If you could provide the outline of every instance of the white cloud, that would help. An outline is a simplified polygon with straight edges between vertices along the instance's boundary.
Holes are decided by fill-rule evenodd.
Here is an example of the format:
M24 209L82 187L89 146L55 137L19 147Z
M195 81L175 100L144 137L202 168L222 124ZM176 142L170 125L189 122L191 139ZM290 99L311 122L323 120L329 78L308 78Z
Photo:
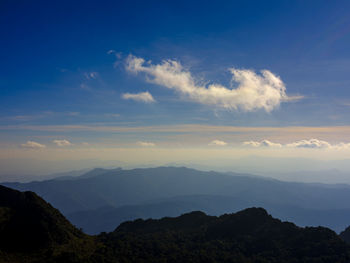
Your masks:
M121 59L122 57L122 52L116 52L115 50L111 49L112 50L108 50L107 53L109 55L114 54L117 59Z
M259 147L260 146L260 142L256 141L246 141L242 143L244 146Z
M333 146L329 143L325 141L316 139L310 139L308 140L302 140L291 143L286 145L287 147L304 148L332 148Z
M223 141L219 140L215 140L211 141L208 145L213 146L223 146L227 145L227 143Z
M152 147L156 146L156 144L152 142L148 142L140 141L136 143L140 146L147 147Z
M87 80L95 79L98 78L99 75L98 72L85 72L84 75Z
M321 140L317 139L303 139L305 140L301 140L286 144L275 143L267 140L264 140L260 142L256 141L249 141L243 142L244 147L245 146L258 147L275 147L279 148L283 147L294 148L301 148L322 149L349 149L350 147L350 143L346 143L342 142L337 144L332 144L326 141Z
M165 60L160 64L151 64L151 62L147 62L142 58L129 55L126 61L126 70L133 73L144 72L147 76L147 81L174 90L190 99L199 103L216 106L228 109L240 109L246 111L252 111L262 109L269 112L277 107L283 102L300 99L300 97L288 97L286 94L286 89L284 84L280 78L267 70L262 70L260 75L250 70L244 70L232 68L229 69L232 74L232 82L236 83L236 87L232 87L228 88L219 84L202 85L196 81L189 71L185 70L179 62L172 60Z
M41 149L46 148L46 146L37 142L33 141L28 141L24 144L21 144L22 147L30 149Z
M146 103L151 103L155 102L155 100L151 94L147 91L146 92L136 93L135 94L129 93L124 93L122 96L122 98L127 100L129 99Z
M90 91L91 89L89 86L84 83L81 83L80 86L81 89L85 90Z
M73 144L67 140L63 139L64 140L53 140L53 144L54 142L57 146L62 147L66 146L70 146Z
M259 142L257 141L249 141L243 142L243 145L247 146L258 147L268 147L281 148L282 146L283 145L279 143L275 143L268 140L263 140Z
M350 147L350 143L346 143L342 142L340 143L335 145L332 147L339 149L349 149Z

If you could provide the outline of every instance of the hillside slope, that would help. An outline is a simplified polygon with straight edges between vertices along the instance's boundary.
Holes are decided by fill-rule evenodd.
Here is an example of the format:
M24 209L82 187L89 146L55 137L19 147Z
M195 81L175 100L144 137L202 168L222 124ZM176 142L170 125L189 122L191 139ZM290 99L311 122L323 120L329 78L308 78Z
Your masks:
M258 206L262 206L273 216L285 221L293 222L299 226L322 226L330 228L338 233L350 224L350 210L330 209L320 210L287 205L280 205L272 203L248 200L244 200L237 197L208 195L192 195L190 196L180 196L171 198L156 200L135 205L129 205L117 207L108 206L95 209L67 214L66 217L74 224L80 227L88 234L98 234L101 232L108 232L112 231L122 222L139 218L146 219L158 219L164 217L175 217L188 212L200 210L210 215L216 216L230 212L236 212L249 207Z
M274 262L278 263L291 262L350 262L349 247L332 231L326 228L300 228L291 223L283 222L273 218L262 208L250 208L234 214L226 214L219 217L208 216L201 212L192 212L176 218L165 218L158 220L137 220L121 224L113 233L99 235L100 240L108 245L108 253L126 263L130 258L134 262L245 262Z
M68 261L74 256L75 251L83 251L79 244L85 243L87 247L95 242L92 239L76 228L56 209L32 192L20 192L0 185L0 262L29 262L34 261L38 258L47 262L56 261L61 258Z
M350 244L350 226L348 226L345 230L340 233L339 235L341 238L343 240L349 244Z
M102 233L95 237L86 235L69 223L59 211L32 192L21 192L0 186L0 262L52 263L57 262L72 263L153 262L223 262L256 263L267 262L290 263L294 262L345 263L350 261L350 247L332 231L326 228L300 228L291 223L283 222L270 216L263 208L250 208L234 214L226 214L219 217L209 216L202 212L191 212L178 217L155 220L145 220L139 219L123 223L114 231L110 233Z

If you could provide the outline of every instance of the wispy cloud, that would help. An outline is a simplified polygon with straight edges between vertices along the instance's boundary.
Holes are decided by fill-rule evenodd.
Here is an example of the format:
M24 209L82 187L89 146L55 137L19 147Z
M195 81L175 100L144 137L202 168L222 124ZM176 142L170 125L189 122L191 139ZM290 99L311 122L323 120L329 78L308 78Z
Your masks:
M117 59L121 59L122 57L122 52L118 52L112 49L110 50L108 50L107 53L109 55L114 54Z
M195 79L190 72L184 69L180 62L172 60L165 60L160 64L151 64L151 62L147 62L142 58L129 55L126 60L126 70L133 73L137 73L141 72L146 74L149 82L174 90L194 101L202 104L211 105L228 109L240 109L244 111L252 111L262 109L269 112L276 108L283 102L300 99L302 97L293 97L287 96L285 84L278 76L267 70L263 70L258 74L251 70L247 70L232 68L229 69L232 75L232 81L237 86L228 88L220 84L201 85Z
M47 147L43 144L37 143L39 142L31 141L27 141L26 143L22 144L21 143L21 147L31 149L42 149Z
M283 147L294 148L300 148L321 149L349 149L350 147L350 143L345 143L343 142L335 144L332 144L326 141L317 139L303 139L305 140L301 140L286 144L282 144L273 142L266 140L260 141L249 141L243 142L244 147L245 146L258 147L275 147L279 148Z
M196 133L200 132L213 133L226 133L255 134L274 134L274 136L285 137L282 135L288 135L284 138L289 138L293 136L299 137L314 134L325 136L349 137L350 131L350 126L325 126L317 127L301 126L279 127L256 127L234 126L222 126L195 124L185 124L181 125L165 125L143 126L132 126L134 127L127 126L111 125L107 126L101 125L1 125L0 130L23 130L42 131L67 132L71 131L114 132L163 132Z
M40 116L26 115L18 115L14 116L8 117L8 119L18 121L27 121L39 118L41 118L41 114Z
M91 89L89 86L84 83L82 83L81 82L80 87L82 90L90 91Z
M155 100L151 94L147 91L146 92L136 93L124 93L122 96L123 99L129 100L133 100L146 103L151 103L155 102Z
M117 118L118 118L122 115L115 113L108 113L104 114L104 116L108 117Z
M156 144L152 142L138 141L140 142L137 142L138 145L144 147L152 147L156 146Z
M84 76L87 80L96 79L97 79L99 75L98 72L86 72L85 71Z
M247 146L258 147L274 147L278 148L282 147L282 144L278 143L275 143L268 140L261 140L263 141L258 142L260 141L249 141L243 142L243 145Z
M54 112L50 111L44 111L36 114L30 115L19 115L6 117L7 119L17 121L29 121L33 120L38 119L49 117L55 114Z
M311 139L307 140L302 140L291 143L286 145L288 147L305 148L331 148L335 146L332 145L328 142L322 140L316 139Z
M212 141L207 145L212 146L225 146L228 144L226 142L219 140L214 140Z
M67 146L71 146L72 144L71 142L65 139L61 140L53 140L52 142L58 146L61 147Z
M350 101L348 100L343 101L345 100L338 102L338 104L344 106L349 107L350 105Z
M80 114L80 112L68 112L67 115L70 116L79 116Z

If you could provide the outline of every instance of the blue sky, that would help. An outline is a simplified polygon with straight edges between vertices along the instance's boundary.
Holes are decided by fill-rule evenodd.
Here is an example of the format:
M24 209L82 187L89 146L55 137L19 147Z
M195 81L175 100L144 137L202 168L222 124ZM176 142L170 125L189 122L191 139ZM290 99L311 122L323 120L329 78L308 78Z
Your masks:
M236 148L251 146L255 150L260 147L284 148L288 147L332 149L349 148L350 78L350 1L317 1L144 1L0 1L0 159L29 158L47 156L57 157L58 151L84 150L84 158L100 158L100 151L93 156L85 156L92 149L120 148L150 149L179 149L192 147L206 152L211 146ZM281 80L283 91L268 111L263 105L264 97L250 98L251 78L260 79L254 87L259 90L271 80L261 75L260 70L266 70ZM191 92L185 91L182 84L169 84L174 68L165 69L164 60L182 66L176 75L179 79L189 75ZM240 81L233 81L232 67L250 76ZM144 59L141 68L127 68L132 59ZM225 89L221 95L207 91L211 85L219 85ZM236 95L230 91L241 86L249 90ZM271 84L267 91L275 92L278 87ZM254 131L239 130L243 127L256 127ZM305 157L321 155L307 152ZM111 154L107 159L121 159ZM154 69L157 67L164 70L161 74ZM296 134L292 127L301 127ZM144 98L143 92L147 92L148 100ZM174 158L170 156L164 162Z

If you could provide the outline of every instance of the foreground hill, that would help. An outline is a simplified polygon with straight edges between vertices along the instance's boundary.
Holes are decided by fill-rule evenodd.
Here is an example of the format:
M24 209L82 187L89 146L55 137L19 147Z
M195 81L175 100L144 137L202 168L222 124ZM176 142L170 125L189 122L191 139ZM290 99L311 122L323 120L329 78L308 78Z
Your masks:
M6 187L0 186L0 262L19 262L34 261L38 258L47 262L51 260L57 261L69 258L69 255L81 250L80 245L83 242L88 248L88 244L92 242L92 239L76 228L56 209L32 192L20 192Z
M350 226L348 227L343 231L341 232L339 236L340 236L342 240L343 240L349 244L350 244Z
M175 218L165 218L158 220L144 220L140 219L123 223L114 231L110 233L103 233L94 237L83 234L68 222L58 211L35 194L30 192L21 192L4 187L0 187L0 262L20 262L39 263L43 262L88 263L102 262L106 263L119 262L233 262L246 263L271 262L286 263L293 262L344 263L350 261L350 247L332 231L326 228L300 228L291 223L283 222L272 217L262 208L250 208L234 214L226 214L219 217L208 216L202 212L191 212Z
M102 234L98 237L109 246L108 253L118 258L123 262L131 262L127 260L132 258L132 262L255 262L274 262L278 263L289 262L350 262L349 247L332 231L326 228L319 227L300 228L291 223L281 221L273 218L262 208L250 208L234 214L226 214L219 217L208 216L201 212L192 212L176 218L165 218L158 220L137 220L121 224L115 231L109 234Z
M258 206L262 206L272 215L283 220L295 222L298 226L326 226L338 232L344 229L350 223L350 210L345 210L329 209L323 210L311 209L287 205L280 205L266 202L262 204L257 201L243 200L236 197L207 195L198 195L194 196L183 196L165 199L142 204L117 207L103 207L96 209L77 212L65 215L74 224L80 226L87 234L98 234L101 232L108 232L112 231L122 222L139 218L146 219L152 218L157 219L164 217L175 217L193 211L202 211L210 215L220 215L226 213L239 211L248 207Z
M316 226L321 225L329 227L336 231L344 229L350 221L350 203L343 200L350 200L350 187L345 185L334 186L283 182L266 178L236 174L226 174L214 172L205 172L186 168L161 167L156 168L125 170L117 169L113 170L95 169L82 176L68 179L67 178L22 184L18 183L9 183L3 185L23 191L33 191L55 206L76 225L94 234L103 231L111 231L122 221L138 218L158 218L166 216L177 216L183 213L195 210L201 210L212 215L219 215L223 213L238 211L244 208L253 206L264 207L275 216L285 220L292 221L301 226L310 225Z

